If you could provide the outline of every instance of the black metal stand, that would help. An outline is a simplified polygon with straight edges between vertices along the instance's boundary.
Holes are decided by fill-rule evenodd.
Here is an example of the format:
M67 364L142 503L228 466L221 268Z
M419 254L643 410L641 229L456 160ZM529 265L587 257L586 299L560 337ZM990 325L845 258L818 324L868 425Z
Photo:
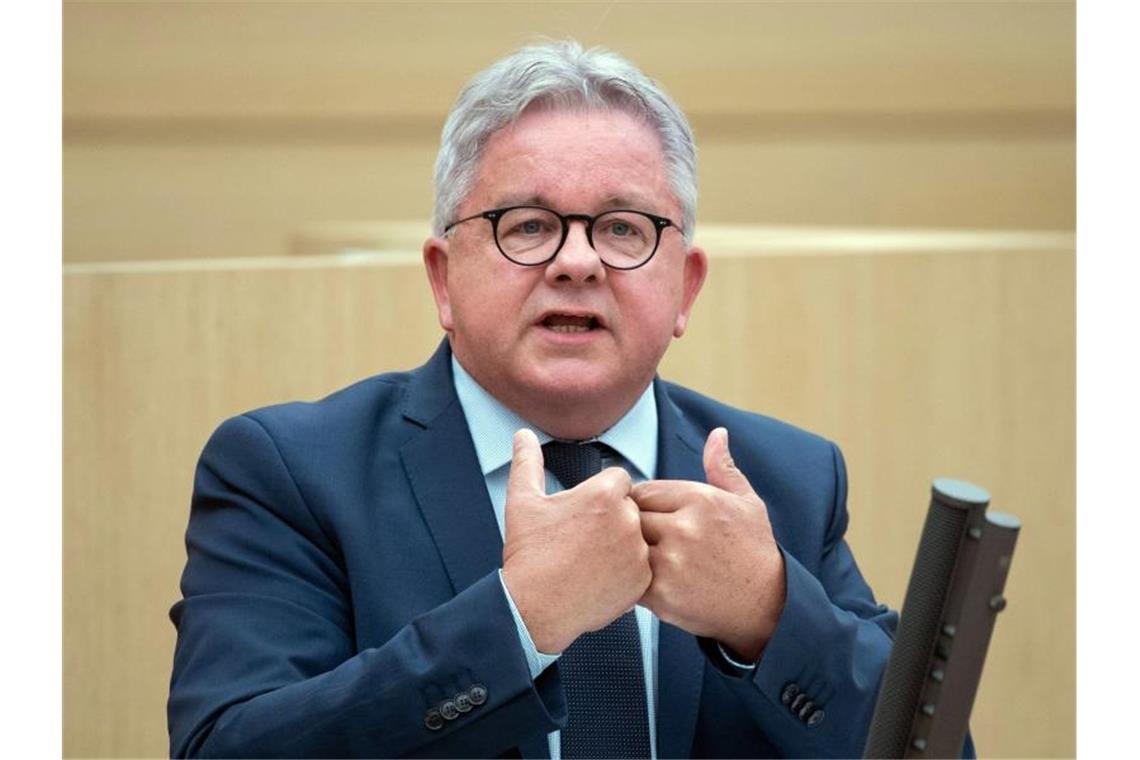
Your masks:
M997 614L1005 607L1004 589L1020 525L1014 517L1000 513L985 514L990 497L984 489L963 481L941 479L934 481L931 501L904 602L899 627L882 683L864 753L867 758L915 758L960 757L973 704Z

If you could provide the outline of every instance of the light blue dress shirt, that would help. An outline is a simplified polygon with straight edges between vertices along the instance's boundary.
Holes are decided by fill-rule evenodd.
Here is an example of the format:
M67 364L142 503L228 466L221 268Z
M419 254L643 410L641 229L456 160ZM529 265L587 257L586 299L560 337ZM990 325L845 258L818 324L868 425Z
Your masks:
M501 534L505 531L505 503L509 471L513 453L513 435L520 428L529 428L535 432L541 445L554 438L520 417L496 400L467 373L453 356L452 363L455 388L465 415ZM624 417L597 438L620 454L620 461L603 461L603 466L622 466L628 471L633 481L638 482L655 477L657 466L657 410L651 384ZM640 635L646 691L651 757L656 758L655 710L657 690L657 660L659 620L647 609L637 605L635 613ZM559 655L538 652L504 582L503 586L517 626L520 639L533 679L558 659ZM548 733L551 760L560 760L560 732ZM556 478L547 470L546 485L548 495L563 490Z

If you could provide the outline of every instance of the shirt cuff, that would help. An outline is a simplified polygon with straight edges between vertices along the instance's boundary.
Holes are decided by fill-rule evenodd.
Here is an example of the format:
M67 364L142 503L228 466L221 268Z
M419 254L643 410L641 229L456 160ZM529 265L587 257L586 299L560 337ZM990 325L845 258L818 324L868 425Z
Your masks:
M750 671L755 669L757 663L750 663L748 664L739 662L730 652L730 651L719 642L717 642L717 647L721 656L731 665L736 668Z
M750 664L741 663L738 655L732 655L729 650L716 640L706 637L697 637L698 647L716 670L726 676L734 678L742 678L751 677L756 669L759 662Z
M517 628L519 640L526 658L531 677L535 678L559 658L560 654L548 654L539 652L505 583L501 569L499 569L499 579Z

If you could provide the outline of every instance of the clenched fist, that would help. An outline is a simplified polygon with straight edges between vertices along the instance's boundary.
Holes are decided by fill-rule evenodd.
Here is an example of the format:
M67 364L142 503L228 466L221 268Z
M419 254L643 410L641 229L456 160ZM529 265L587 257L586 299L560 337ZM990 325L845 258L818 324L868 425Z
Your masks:
M515 433L505 508L504 581L538 650L547 653L560 653L584 632L601 629L638 603L650 583L649 548L643 536L638 505L630 498L631 480L625 469L610 467L570 489L546 496L543 453L534 432L524 429Z
M731 459L726 429L717 427L707 438L703 459L708 483L656 480L638 484L630 491L641 511L642 532L649 546L652 581L641 602L661 619L696 635L715 639L749 661L756 661L774 630L785 600L785 571L781 554L774 540L765 505Z

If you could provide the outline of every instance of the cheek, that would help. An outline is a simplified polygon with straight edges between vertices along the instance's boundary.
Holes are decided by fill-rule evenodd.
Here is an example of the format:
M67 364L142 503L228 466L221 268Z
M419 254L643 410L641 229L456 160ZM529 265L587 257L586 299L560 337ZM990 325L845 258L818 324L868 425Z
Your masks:
M646 283L647 287L637 289L635 293L630 293L626 299L623 316L625 323L638 338L655 346L668 343L673 334L681 300L679 289L672 281L657 281L653 283Z
M520 277L520 272L492 265L481 267L462 267L449 274L452 297L452 308L458 326L476 329L482 332L502 332L513 328L515 321L524 308L527 298L534 285L527 280L534 278ZM530 275L528 271L522 269L521 274Z

